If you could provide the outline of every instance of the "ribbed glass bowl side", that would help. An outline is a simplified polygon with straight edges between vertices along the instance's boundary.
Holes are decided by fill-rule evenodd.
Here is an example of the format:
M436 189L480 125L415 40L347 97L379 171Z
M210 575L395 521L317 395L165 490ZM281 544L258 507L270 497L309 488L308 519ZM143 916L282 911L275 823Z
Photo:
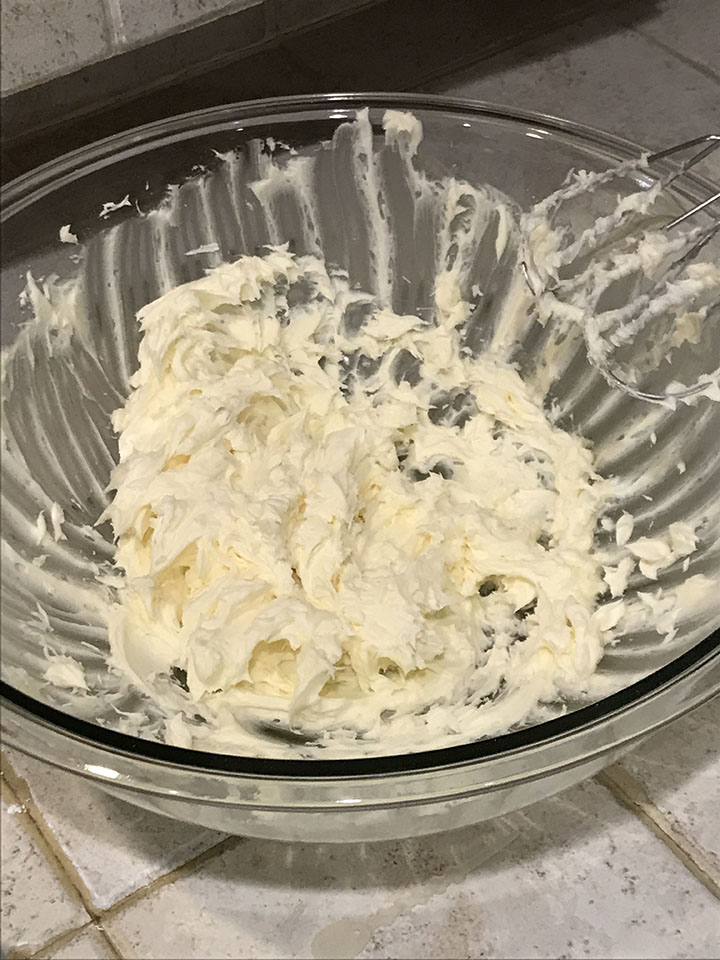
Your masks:
M638 147L547 117L505 113L497 108L429 98L341 95L225 107L164 122L100 143L22 178L5 191L1 340L6 347L20 335L27 316L17 307L26 272L69 278L81 274L87 329L72 344L78 375L72 377L40 343L32 364L18 362L10 373L22 387L5 408L6 426L23 451L25 475L4 474L3 539L3 677L20 692L13 702L9 689L7 733L16 744L34 753L46 737L49 760L78 769L71 756L93 756L80 764L88 777L109 745L104 737L117 723L117 713L106 706L114 682L106 670L107 632L93 601L93 567L113 555L109 528L58 546L33 576L22 575L39 551L26 531L46 498L58 502L73 519L92 528L107 501L106 486L117 452L109 415L126 397L139 341L134 312L169 287L199 277L207 266L286 241L299 252L320 251L362 287L385 295L399 313L424 309L431 297L438 246L432 209L417 212L400 156L376 142L383 174L378 197L396 256L387 272L372 257L379 240L358 204L357 147L345 124L366 103L376 132L385 108L412 109L423 123L424 135L417 162L428 176L489 184L524 208L559 185L570 166L601 170L614 160L640 154ZM705 545L691 561L690 573L720 573L719 513L720 459L720 404L669 412L614 393L587 363L581 341L566 343L547 392L562 420L593 441L600 471L629 480L624 508L635 515L637 533L661 529L676 520L690 520L704 530ZM541 724L516 746L508 739L507 756L482 749L457 772L451 751L439 751L432 764L442 780L444 762L453 766L452 786L430 787L424 773L418 791L507 791L512 783L551 779L554 768L576 769L643 734L702 699L718 684L712 641L701 662L643 694L642 708L629 698L604 710L608 694L691 656L713 628L716 611L681 620L678 638L669 645L651 628L637 629L607 652L600 669L591 721L584 703L571 704L567 727L556 733ZM188 772L179 753L148 760L149 745L137 740L121 748L117 786L211 802L217 775L199 765ZM44 619L65 650L83 662L92 695L72 699L71 712L96 726L71 735L23 696L68 713L68 699L44 683ZM483 275L487 305L478 318L475 350L483 350L502 322L502 296L516 267L513 244L505 261L484 252L475 263ZM268 138L288 146L309 163L307 191L280 189L264 204L251 186L268 173ZM511 344L511 359L532 376L546 343L541 328L529 327L523 340ZM399 758L394 781L380 778L375 804L410 802L417 773L405 774ZM706 194L709 184L689 175L678 182L669 209ZM72 608L58 606L52 579L73 577L77 590ZM299 772L289 770L287 790L273 779L273 809L290 803ZM230 804L243 804L260 789L231 779ZM70 222L83 250L58 242L59 227ZM311 777L307 802L324 804L322 792ZM162 215L156 213L171 184L180 186ZM186 256L208 242L219 245L216 254ZM671 586L687 573L673 568L659 586ZM109 199L121 204L104 219L97 216ZM32 411L25 398L34 390L42 399ZM61 746L68 735L74 744L70 753Z

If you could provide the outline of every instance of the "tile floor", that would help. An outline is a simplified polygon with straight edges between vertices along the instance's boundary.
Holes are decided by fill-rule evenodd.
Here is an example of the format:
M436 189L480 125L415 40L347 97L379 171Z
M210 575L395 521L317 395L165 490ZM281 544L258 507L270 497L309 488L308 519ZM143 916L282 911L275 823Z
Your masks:
M9 956L65 957L186 958L485 957L715 957L720 939L720 837L716 814L720 761L716 748L720 699L716 699L660 733L598 778L514 814L478 826L428 838L356 846L294 845L219 835L137 810L81 782L13 752L6 756L3 783L3 941Z
M458 96L467 96L554 114L616 133L651 147L661 147L718 129L720 120L720 3L705 3L701 0L682 0L674 5L699 11L701 6L716 19L716 77L709 63L679 57L664 43L659 43L651 31L623 28L606 33L612 23L609 16L600 15L561 29L484 62L461 75L435 82L432 90ZM675 43L677 34L670 32L666 42ZM587 34L595 24L597 31Z
M2 789L2 944L7 956L61 958L290 957L720 957L720 828L718 817L720 699L714 701L663 731L597 779L497 821L444 836L360 847L284 846L271 842L227 837L136 810L83 783L17 754L6 755ZM407 82L384 82L385 87L422 89L491 100L561 114L655 146L720 127L720 0L630 0L598 14L559 24L551 32L471 63L448 57L453 70L421 69L419 48L410 45L398 57L398 70L408 61ZM321 55L308 44L287 53L305 90L312 70L316 89L342 86L343 49ZM355 88L376 88L370 54L353 59Z

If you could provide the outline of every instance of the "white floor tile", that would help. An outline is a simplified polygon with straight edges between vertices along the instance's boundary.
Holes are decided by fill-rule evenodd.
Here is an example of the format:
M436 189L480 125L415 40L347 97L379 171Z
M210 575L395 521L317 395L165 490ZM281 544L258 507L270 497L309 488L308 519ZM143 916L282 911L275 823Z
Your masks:
M89 918L81 903L65 887L25 824L26 818L18 804L10 803L3 797L0 824L0 841L2 863L1 898L1 922L0 927L2 950L8 952L21 949L29 954L40 947L51 938L86 922Z
M37 960L114 960L115 955L111 950L109 944L100 932L94 926L88 926L78 936L63 946L37 955Z
M14 752L9 755L14 771L27 782L34 800L62 848L77 870L96 908L105 909L123 897L188 860L221 840L224 835L156 815L109 796L81 779Z
M422 957L704 957L715 949L720 922L720 904L640 822L619 806L603 787L591 782L519 814L442 837L352 847L290 846L250 839L107 921L114 940L128 955L148 958L211 957Z
M716 0L660 0L658 6L638 28L643 34L650 36L711 70L720 80L720 2Z
M534 110L571 119L629 138L649 147L662 147L715 130L720 126L720 83L666 52L638 33L626 30L585 40L585 24L576 24L478 64L473 69L432 85L432 91L492 101L499 104Z
M720 826L718 818L718 802L720 798L720 754L718 747L720 736L720 696L709 703L665 728L623 760L621 765L640 781L651 800L681 832L705 852L720 871Z

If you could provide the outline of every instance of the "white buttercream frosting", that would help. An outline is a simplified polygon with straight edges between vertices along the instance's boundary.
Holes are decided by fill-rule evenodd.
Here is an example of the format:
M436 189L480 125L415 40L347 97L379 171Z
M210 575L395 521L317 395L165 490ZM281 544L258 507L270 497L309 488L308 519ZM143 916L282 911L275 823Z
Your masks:
M561 695L578 695L593 672L622 610L597 609L597 596L606 589L592 543L598 517L610 494L609 484L595 476L591 452L582 440L554 426L514 369L491 356L464 357L455 325L467 308L450 281L437 291L439 324L384 310L313 256L297 258L281 247L262 257L243 257L165 295L140 312L144 336L131 396L113 420L120 436L120 462L114 473L115 496L109 511L118 539L117 561L127 573L121 604L110 631L115 655L147 689L157 676L174 676L188 687L188 710L210 721L193 729L198 739L223 744L258 715L328 741L328 746L352 752L352 738L417 750L446 736L467 738L507 730Z
M23 300L34 315L2 356L3 468L14 490L29 491L2 542L3 562L17 572L34 607L20 628L38 650L37 661L3 662L3 674L20 688L69 712L138 736L229 753L299 757L403 753L500 734L620 689L708 632L717 617L717 582L711 578L716 517L708 503L684 500L689 484L707 484L711 463L701 467L668 409L637 404L596 430L619 396L608 390L576 422L599 442L596 450L567 431L588 377L554 392L583 335L576 316L558 311L542 331L518 264L518 211L494 190L423 173L421 126L412 115L390 112L383 118L385 154L378 160L367 110L340 126L338 144L372 240L350 280L322 258L313 157L293 155L287 164L259 153L251 187L274 243L284 238L281 201L291 197L299 257L280 247L218 267L229 248L211 216L179 242L181 186L147 217L159 298L139 313L144 335L129 402L115 414L121 456L108 513L118 534L117 556L105 530L89 526L109 502L105 486L115 451L106 420L97 463L86 463L88 433L68 433L48 487L37 483L24 427L55 425L44 388L48 360L74 378L103 371L104 412L127 397L136 346L133 312L114 291L110 316L123 322L98 331L91 270L70 281L29 278ZM425 271L413 270L413 222L382 201L385 177L404 177L416 201L417 226L430 218L436 242ZM127 236L122 222L103 238L103 264L114 264ZM685 314L675 339L692 344L707 325L704 316ZM194 283L176 287L203 255L215 270ZM222 179L240 176L237 155L222 154ZM546 211L532 242L550 244ZM640 250L650 271L658 253L649 243ZM641 444L651 447L648 464L631 459ZM491 257L502 278L477 268ZM709 410L700 408L696 427L707 429ZM250 202L233 207L239 225ZM108 215L132 200L103 205ZM113 657L104 663L108 631ZM86 396L96 404L95 379Z

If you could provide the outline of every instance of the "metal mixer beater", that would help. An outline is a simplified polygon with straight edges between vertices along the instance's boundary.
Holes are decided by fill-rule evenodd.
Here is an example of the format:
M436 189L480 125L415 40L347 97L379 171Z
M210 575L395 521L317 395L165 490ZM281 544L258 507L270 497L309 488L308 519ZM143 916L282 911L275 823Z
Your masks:
M720 146L720 133L690 140L599 173L572 171L560 189L538 203L522 219L524 276L537 305L539 320L565 326L577 322L583 330L590 362L600 370L610 384L640 399L672 405L679 401L693 402L704 393L720 401L720 242L720 190L695 203L676 181ZM685 156L667 173L654 176L652 170L659 162Z

